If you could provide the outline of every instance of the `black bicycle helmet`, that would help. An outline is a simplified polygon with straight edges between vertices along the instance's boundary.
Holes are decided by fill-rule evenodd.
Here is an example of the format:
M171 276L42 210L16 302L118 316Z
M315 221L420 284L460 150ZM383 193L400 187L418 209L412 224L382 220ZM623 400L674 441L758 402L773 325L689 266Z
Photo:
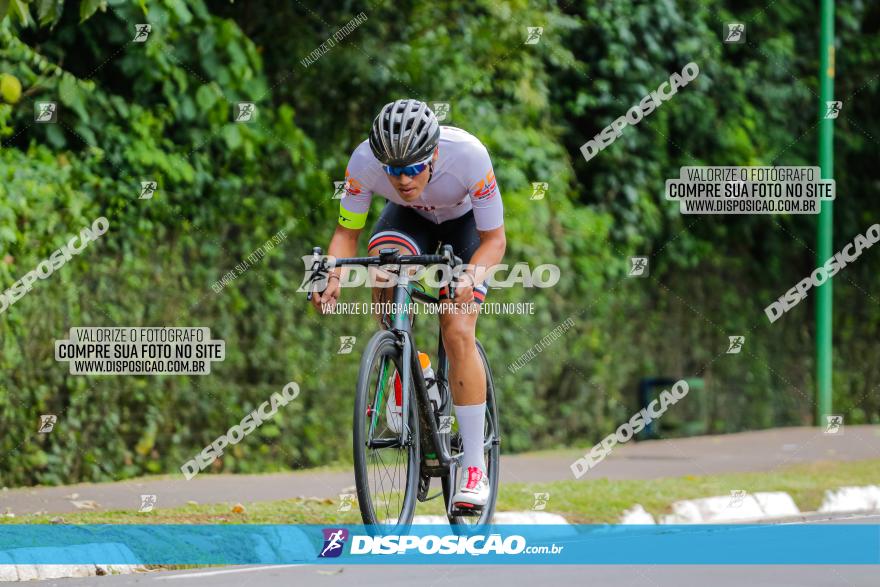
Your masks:
M417 100L405 99L386 104L375 119L369 137L369 143L374 156L384 164L394 166L406 166L423 161L430 157L439 142L440 126L436 116L426 104Z

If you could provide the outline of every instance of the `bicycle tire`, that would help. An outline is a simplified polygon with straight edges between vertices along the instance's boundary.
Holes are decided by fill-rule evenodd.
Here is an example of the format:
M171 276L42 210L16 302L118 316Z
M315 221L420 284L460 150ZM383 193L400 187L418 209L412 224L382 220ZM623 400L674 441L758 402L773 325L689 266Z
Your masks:
M373 367L379 361L380 366L387 356L400 373L402 369L402 354L394 334L388 331L379 331L370 340L362 356L358 377L354 410L353 447L357 496L362 519L369 529L386 532L380 528L387 525L379 516L370 490L369 461L371 449L366 446L366 439L369 432L367 425L368 407L371 401ZM405 484L402 488L403 498L396 523L386 530L392 534L411 524L415 510L418 486L420 462L419 445L419 428L415 398L413 394L409 402L409 425L411 432L411 441L407 451ZM380 404L379 411L384 410L384 399ZM399 448L379 450L403 450ZM412 381L409 387L413 389ZM381 415L376 418L385 418Z

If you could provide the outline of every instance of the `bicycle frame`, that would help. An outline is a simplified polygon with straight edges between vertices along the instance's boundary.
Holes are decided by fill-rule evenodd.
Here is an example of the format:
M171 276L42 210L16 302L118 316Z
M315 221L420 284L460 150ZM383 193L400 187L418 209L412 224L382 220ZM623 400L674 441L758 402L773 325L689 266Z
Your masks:
M439 464L436 468L454 467L457 463L443 443L431 409L431 404L412 334L409 315L406 311L408 301L414 298L427 303L437 304L440 300L412 288L410 277L399 271L393 290L392 300L396 307L405 309L402 313L395 314L389 330L397 336L402 353L402 371L401 375L402 393L402 414L408 414L410 397L409 389L410 381L415 381L419 415L424 429L430 433ZM396 264L402 266L408 264L448 264L453 268L461 264L461 259L455 256L450 245L444 245L442 255L401 256L396 249L383 249L378 256L341 259L329 264L319 260L323 250L319 247L314 248L313 278L332 267L351 265L381 265ZM402 419L403 426L397 440L387 439L369 441L371 448L383 448L393 446L406 446L412 436L407 417ZM446 381L445 352L440 359L438 374ZM454 289L450 283L451 294L454 295ZM308 299L313 295L310 291Z
M402 347L402 370L401 378L402 390L402 413L407 415L411 396L416 398L424 432L429 432L438 462L438 468L449 468L452 463L457 461L447 449L441 438L432 409L427 387L418 358L418 353L413 337L408 312L405 311L408 301L414 298L427 303L440 303L437 299L412 288L409 276L399 275L393 294L394 306L405 310L394 315L391 331L398 336L398 340ZM445 356L441 356L438 368L438 382L446 379ZM407 419L403 418L404 426L401 431L400 442L403 443L411 437ZM415 382L415 394L409 394L410 381Z
M454 486L462 455L454 457L441 438L432 409L426 382L423 375L411 329L409 314L405 311L394 315L391 331L398 337L398 343L402 345L403 368L402 381L402 414L408 414L410 397L415 397L418 404L420 425L422 433L429 432L434 451L438 464L428 467L428 475L432 477L446 477L447 490L451 496L454 492ZM396 308L408 308L407 300L415 298L427 303L439 303L439 300L411 287L409 277L399 274L397 283L394 288L393 300ZM437 384L447 384L447 363L441 335L439 343L439 353L437 379ZM403 418L404 423L399 439L402 446L412 438L408 426L408 418ZM451 499L446 507L448 517L454 514L455 509ZM408 393L410 381L414 381L416 394ZM452 394L447 387L446 392Z
M399 270L393 288L392 303L403 312L394 313L390 323L383 319L383 323L394 336L401 351L402 414L409 414L411 397L416 399L419 419L420 442L426 432L433 446L437 464L421 466L420 472L429 477L446 477L447 490L452 496L462 455L453 456L441 437L428 393L428 389L418 357L418 353L413 336L408 303L414 299L430 304L440 304L439 300L413 287L410 276ZM330 265L319 259L322 250L318 247L313 249L313 280L331 267L350 265L397 265L401 267L408 265L448 264L453 269L461 264L461 259L455 256L450 245L443 245L443 255L425 255L403 256L395 249L383 249L378 256L338 259ZM369 448L384 448L410 446L413 436L408 417L403 417L401 429L397 437L377 440L372 439L374 423L370 425L367 444ZM447 375L448 365L441 335L438 346L439 352L437 384L442 385L446 394L444 402L452 400ZM446 511L450 517L454 514L453 502L449 500ZM486 441L486 447L500 442L497 436ZM454 298L454 283L449 283L450 296ZM410 386L414 384L415 388L411 394Z

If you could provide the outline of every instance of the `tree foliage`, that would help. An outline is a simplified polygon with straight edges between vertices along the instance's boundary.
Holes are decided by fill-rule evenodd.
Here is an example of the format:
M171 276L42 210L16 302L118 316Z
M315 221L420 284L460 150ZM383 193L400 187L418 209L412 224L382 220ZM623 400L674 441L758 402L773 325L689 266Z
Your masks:
M0 71L21 81L21 99L0 106L0 289L6 289L99 215L110 219L111 231L0 315L0 483L18 484L110 479L173 471L290 380L299 382L302 395L214 464L218 471L259 471L348 460L357 354L375 328L369 317L316 317L298 292L303 256L327 242L336 218L333 186L382 103L404 96L451 104L451 123L477 135L490 149L505 202L509 262L557 263L564 278L553 290L492 290L491 301L533 302L534 316L482 316L478 334L487 346L499 388L505 450L594 443L636 410L636 384L645 376L704 377L707 390L679 410L678 423L699 418L715 432L808 423L813 416L812 299L768 325L762 309L814 268L814 216L684 216L663 197L664 183L684 165L814 165L817 115L817 16L811 3L670 2L554 2L492 1L338 3L311 9L300 3L242 3L166 0L135 3L117 1L7 0L0 25ZM836 128L835 251L877 220L878 69L878 7L857 1L838 8L837 90L845 106ZM54 358L53 341L82 326L205 326L226 342L227 358L206 377L74 377ZM835 406L851 423L880 421L878 257L873 249L835 278ZM578 148L689 61L699 63L700 77L588 163ZM287 236L283 244L216 294L211 285L282 229ZM506 367L569 316L576 327L514 374ZM363 10L368 20L307 68L300 61ZM748 44L721 44L722 22L746 20ZM58 101L59 124L34 124L36 101ZM648 279L626 278L629 256L651 257ZM238 101L257 105L256 123L235 123L232 112ZM436 339L436 325L423 316L416 325L425 346ZM36 434L40 414L59 415L55 432ZM727 336L746 335L743 354L726 356ZM336 355L342 335L357 335L355 354ZM551 185L545 200L531 200L532 181ZM142 180L160 186L153 199L138 199ZM146 43L132 43L139 22L153 27ZM544 27L538 44L524 44L530 26ZM348 300L368 301L367 291L345 291Z

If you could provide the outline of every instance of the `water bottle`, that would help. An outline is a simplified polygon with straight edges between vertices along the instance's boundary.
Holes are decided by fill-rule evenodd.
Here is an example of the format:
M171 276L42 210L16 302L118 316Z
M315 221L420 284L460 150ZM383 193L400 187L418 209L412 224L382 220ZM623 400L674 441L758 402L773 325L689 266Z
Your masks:
M423 376L426 382L430 384L428 388L428 396L434 405L434 409L435 411L439 410L441 402L438 385L434 379L435 375L431 366L429 356L425 353L419 352L419 359L423 372Z

